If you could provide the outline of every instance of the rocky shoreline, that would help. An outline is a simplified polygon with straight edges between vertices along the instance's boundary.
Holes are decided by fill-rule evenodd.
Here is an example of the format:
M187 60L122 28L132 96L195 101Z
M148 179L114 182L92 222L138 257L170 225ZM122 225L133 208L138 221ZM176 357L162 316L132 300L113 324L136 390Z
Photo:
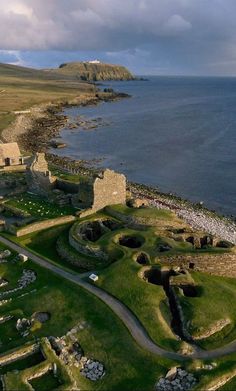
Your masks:
M68 102L46 103L38 106L34 106L29 109L29 113L18 114L16 120L7 128L2 131L1 138L2 142L10 142L17 141L22 151L26 153L33 153L37 151L46 152L52 146L56 148L66 146L52 141L52 140L60 136L60 131L68 122L68 118L61 114L64 108L76 106L81 106L96 105L102 102L115 101L124 98L130 97L128 94L116 92L112 90L106 91L97 91L94 93L90 93L84 94ZM89 129L97 127L97 124L92 124L85 119L78 119L78 124L73 124L69 123L69 127L77 128L77 125Z
M173 210L177 215L188 223L192 228L204 231L230 242L236 244L236 220L233 216L229 217L220 215L213 211L211 211L200 204L194 204L175 195L162 193L158 190L148 186L137 184L130 184L130 190L135 196L141 198L143 197L148 199L150 204L155 207L161 209Z
M17 141L24 152L29 153L38 151L47 152L50 147L58 148L63 147L62 143L52 141L59 137L61 129L67 124L69 129L77 129L92 130L100 125L100 117L96 124L82 117L77 118L75 123L68 121L67 117L61 114L64 107L96 105L103 101L114 101L123 98L129 97L129 95L111 90L105 90L94 93L84 94L70 102L50 103L35 107L30 108L30 114L25 114L19 115L13 125L5 129L2 133L2 142L8 142ZM134 183L128 183L129 189L133 196L148 199L150 204L157 208L173 210L178 216L182 218L193 228L205 231L226 240L236 244L236 220L234 216L228 217L222 216L205 208L199 204L195 204L174 195L160 192L159 190L145 185ZM78 172L87 175L93 175L99 171L94 165L97 162L80 161L76 161L66 157L60 157L48 152L47 157L51 163L58 167L62 167L68 171L74 173Z

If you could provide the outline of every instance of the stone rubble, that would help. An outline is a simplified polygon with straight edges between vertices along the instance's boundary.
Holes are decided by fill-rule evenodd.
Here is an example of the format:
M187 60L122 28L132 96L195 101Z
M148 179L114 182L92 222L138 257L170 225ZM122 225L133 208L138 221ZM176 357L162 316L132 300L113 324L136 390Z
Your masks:
M164 377L163 377L159 379L155 386L155 391L188 391L192 389L197 383L197 381L193 374L189 373L183 369L174 367L169 370L164 379Z
M3 280L0 276L0 287L4 287L4 286L8 285L8 281L4 279Z
M18 281L18 285L16 288L3 292L0 293L0 298L16 292L25 288L36 280L36 273L32 270L28 269L24 269L22 275Z
M0 319L0 324L2 324L12 319L13 317L13 315L8 315L4 316L1 316Z
M23 319L18 319L16 325L16 329L20 332L22 337L25 337L29 335L29 330L31 326L31 321L25 318L21 318Z
M83 355L83 350L77 339L76 334L80 331L86 327L86 322L81 322L76 326L71 329L66 335L59 338L49 337L50 342L52 347L55 351L58 356L63 362L66 366L72 367L79 368L81 375L92 381L97 381L105 375L105 370L103 364L96 360L88 358Z
M96 381L103 377L105 375L104 366L100 362L91 360L92 359L87 359L86 357L82 357L81 361L82 367L81 371L81 375L87 378L92 381Z
M1 252L0 253L0 259L4 259L10 257L11 255L11 251L7 249Z

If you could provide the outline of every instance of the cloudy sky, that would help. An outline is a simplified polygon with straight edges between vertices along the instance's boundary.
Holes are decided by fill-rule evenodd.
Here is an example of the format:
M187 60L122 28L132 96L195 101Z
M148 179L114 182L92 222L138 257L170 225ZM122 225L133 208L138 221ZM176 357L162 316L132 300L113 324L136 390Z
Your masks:
M193 75L236 75L236 0L0 0L0 62L5 62L36 67L54 67L65 61L86 60L97 58L110 63L120 63L126 65L136 74Z

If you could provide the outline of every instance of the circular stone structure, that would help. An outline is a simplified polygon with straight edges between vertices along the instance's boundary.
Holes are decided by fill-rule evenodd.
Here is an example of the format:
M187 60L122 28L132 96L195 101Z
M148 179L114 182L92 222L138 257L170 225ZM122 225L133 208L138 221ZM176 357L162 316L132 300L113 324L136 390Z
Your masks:
M136 253L135 258L136 262L141 265L148 265L150 263L149 258L147 254L143 252L141 252L137 254Z
M155 267L150 267L145 270L144 269L143 275L143 279L147 282L156 285L163 285L162 274L161 270L159 268Z
M120 223L114 220L110 219L96 219L98 220L93 220L82 223L78 225L78 231L77 229L78 235L82 238L80 239L86 240L91 242L95 242L101 238L104 234L110 231L113 231L119 228L120 228Z
M140 237L142 236L128 235L124 235L119 238L119 241L118 241L121 246L124 246L133 249L138 248L142 246L144 242L144 238Z

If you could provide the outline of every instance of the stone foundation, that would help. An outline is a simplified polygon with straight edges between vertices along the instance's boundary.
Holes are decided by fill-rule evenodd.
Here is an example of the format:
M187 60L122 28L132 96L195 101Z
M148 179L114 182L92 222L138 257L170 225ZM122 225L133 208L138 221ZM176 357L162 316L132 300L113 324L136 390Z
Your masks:
M76 220L75 216L69 215L70 216L65 216L38 222L33 223L26 226L22 228L18 229L14 226L10 226L8 229L9 232L19 237L26 235L30 233L45 230L49 228L69 223L73 222Z
M170 257L160 257L160 263L171 267L178 266L187 269L195 271L205 272L214 275L236 278L236 253L224 253L215 255L203 254L182 255Z

